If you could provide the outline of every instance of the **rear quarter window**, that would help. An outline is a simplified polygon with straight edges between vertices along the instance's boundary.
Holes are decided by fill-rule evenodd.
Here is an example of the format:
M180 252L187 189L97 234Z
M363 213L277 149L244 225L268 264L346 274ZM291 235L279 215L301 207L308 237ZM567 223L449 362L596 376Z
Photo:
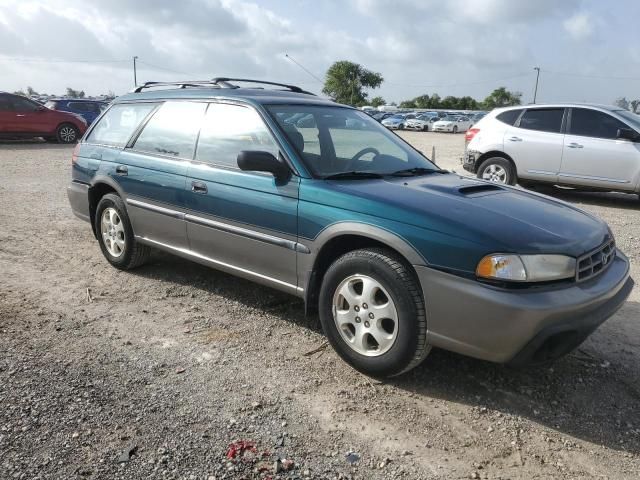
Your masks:
M150 112L158 105L154 103L139 103L135 104L118 104L111 107L107 113L103 116L90 133L86 141L90 143L122 147L125 145L133 133Z
M511 110L505 111L497 115L496 119L508 125L513 126L520 115L523 109L517 109L515 110Z
M560 133L562 125L562 121L564 113L564 109L560 108L550 108L548 109L542 108L530 109L525 112L521 118L519 124L520 128L545 132L556 133Z

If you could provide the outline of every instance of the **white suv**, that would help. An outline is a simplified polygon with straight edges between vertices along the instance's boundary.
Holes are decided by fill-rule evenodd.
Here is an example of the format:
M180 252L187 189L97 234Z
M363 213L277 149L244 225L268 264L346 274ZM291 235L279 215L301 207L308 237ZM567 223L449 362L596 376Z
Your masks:
M467 144L462 162L464 169L477 174L478 178L512 185L518 182L523 185L538 183L554 184L586 189L640 193L640 116L625 110L609 106L560 104L556 105L535 105L495 109L471 128L465 136Z

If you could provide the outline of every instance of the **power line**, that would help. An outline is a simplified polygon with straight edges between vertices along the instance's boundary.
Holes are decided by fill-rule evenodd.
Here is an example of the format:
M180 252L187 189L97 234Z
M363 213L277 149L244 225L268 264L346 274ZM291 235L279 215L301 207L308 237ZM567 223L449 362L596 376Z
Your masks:
M159 70L167 71L168 72L175 73L192 77L194 77L195 76L189 73L180 71L165 67L157 65L152 64L148 62L141 60L138 57L138 63L143 64L149 67Z
M631 80L640 81L640 77L615 76L603 75L599 75L585 74L570 72L560 72L548 70L545 69L544 72L553 74L558 75L570 76L586 78L602 79L617 80Z
M5 55L0 54L0 57L7 60L25 63L85 63L89 64L112 63L118 63L129 62L129 60L76 60L54 59L49 59L34 57L30 58Z

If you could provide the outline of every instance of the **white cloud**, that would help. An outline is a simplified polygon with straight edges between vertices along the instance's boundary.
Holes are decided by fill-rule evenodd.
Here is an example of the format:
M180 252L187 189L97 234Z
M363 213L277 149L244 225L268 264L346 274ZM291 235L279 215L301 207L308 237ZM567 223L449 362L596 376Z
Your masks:
M593 34L594 30L593 22L590 15L586 13L578 13L564 21L563 25L566 31L576 40L582 40L588 38Z

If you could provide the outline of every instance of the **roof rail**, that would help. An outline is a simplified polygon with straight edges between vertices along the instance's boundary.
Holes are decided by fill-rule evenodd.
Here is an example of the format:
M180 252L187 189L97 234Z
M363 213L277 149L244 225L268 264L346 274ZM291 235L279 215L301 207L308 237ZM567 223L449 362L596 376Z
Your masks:
M142 85L137 87L132 91L135 93L140 93L143 89L162 86L178 86L181 88L206 86L207 85L220 87L213 82L209 80L197 80L195 81L167 82L162 82L152 81L146 82Z
M285 84L274 82L249 79L220 77L217 77L210 80L183 81L179 82L157 82L153 81L147 82L140 86L136 87L133 91L135 93L139 93L143 90L149 88L165 86L178 86L179 88L196 87L202 87L207 86L217 88L227 88L236 89L240 87L230 82L234 82L253 83L258 84L278 86L283 87L293 92L306 94L315 96L315 94L304 90L294 85Z
M293 92L298 93L302 93L316 96L312 93L304 90L299 87L294 85L286 84L275 82L258 80L252 79L236 78L220 77L212 78L212 82L224 88L241 88L229 82L234 82L253 83L267 85L278 86L283 87Z

